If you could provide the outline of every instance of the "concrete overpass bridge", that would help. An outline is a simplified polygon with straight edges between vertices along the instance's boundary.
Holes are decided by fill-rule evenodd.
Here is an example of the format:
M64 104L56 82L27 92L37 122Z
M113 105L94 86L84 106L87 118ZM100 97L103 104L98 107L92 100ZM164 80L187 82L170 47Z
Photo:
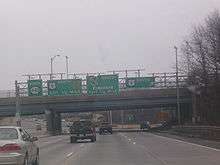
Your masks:
M117 110L136 109L157 107L176 106L176 89L172 88L168 89L149 89L139 90L121 91L118 96L89 96L85 95L81 96L52 96L30 97L21 97L19 98L21 113L23 115L28 115L41 114L45 113L45 110L50 110L54 111L58 113L85 112L97 111L110 110ZM16 105L15 107L16 97L10 98L0 98L0 116L14 116L16 112ZM180 104L191 104L191 95L189 91L185 88L180 88Z
M111 110L115 111L120 110L129 110L146 109L156 107L176 107L177 98L176 95L176 88L167 88L165 89L144 89L134 90L120 91L119 96L89 96L85 95L79 96L51 96L29 97L21 97L19 98L21 114L24 115L42 114L46 114L48 126L48 130L51 131L58 129L58 132L61 128L61 119L60 114L63 113L84 112L105 111ZM10 98L0 98L0 112L1 116L14 116L16 112L16 97ZM191 94L187 88L180 88L180 96L181 112L192 113L188 110L191 110Z
M153 86L149 86L148 88L130 89L126 89L126 79L130 77L128 77L128 72L126 69L124 76L122 71L113 71L112 75L113 74L118 74L119 78L118 80L119 90L119 94L114 95L98 96L88 96L86 89L87 89L87 83L86 76L93 75L92 73L82 74L82 87L83 93L79 96L49 96L48 92L47 81L55 75L47 74L28 75L28 80L37 79L42 81L43 92L43 96L36 96L32 97L28 96L28 85L27 81L21 82L16 83L16 91L18 92L7 93L4 98L0 98L0 116L15 116L16 110L20 109L21 115L27 115L46 114L47 122L48 126L48 130L54 132L52 131L56 130L60 131L61 127L61 113L86 112L102 111L106 111L113 110L111 111L124 110L132 110L145 109L145 110L156 107L172 107L176 108L177 104L176 85L176 73L154 73L147 75L153 79ZM186 76L183 75L178 77L179 78L180 92L180 104L181 114L186 114L190 115L191 111L191 94L185 86L186 84ZM56 79L63 79L63 74L57 74L61 76ZM140 70L137 70L138 78L140 75ZM77 74L73 74L73 79L76 78ZM183 120L185 115L181 115ZM17 93L17 97L15 97L15 93Z

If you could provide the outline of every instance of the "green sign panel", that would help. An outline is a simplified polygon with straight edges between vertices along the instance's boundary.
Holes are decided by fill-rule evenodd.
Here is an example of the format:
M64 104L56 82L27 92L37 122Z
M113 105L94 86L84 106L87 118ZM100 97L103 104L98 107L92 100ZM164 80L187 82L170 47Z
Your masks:
M147 88L152 87L154 86L155 78L153 77L133 77L131 78L127 78L126 81L126 88Z
M134 115L128 115L128 121L134 121L135 117L134 119Z
M48 95L51 96L60 96L71 95L75 95L77 96L82 94L82 80L80 79L76 79L72 80L68 79L69 80L51 80L47 81Z
M87 93L89 96L96 95L118 95L119 93L119 86L118 75L114 75L116 74L112 75L107 75L91 76L87 76Z
M28 96L42 96L43 94L42 84L42 80L28 80L27 84L28 82Z

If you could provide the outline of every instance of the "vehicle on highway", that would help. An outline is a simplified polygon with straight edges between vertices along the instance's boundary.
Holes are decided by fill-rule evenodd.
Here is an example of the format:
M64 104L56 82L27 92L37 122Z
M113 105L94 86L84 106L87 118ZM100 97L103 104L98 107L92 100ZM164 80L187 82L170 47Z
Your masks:
M160 127L160 129L170 129L172 127L170 122L166 121L163 121L159 124L161 124Z
M161 121L160 123L154 124L151 128L152 131L159 130L167 130L171 128L172 128L172 123L167 121Z
M112 125L107 122L103 122L103 124L102 122L99 128L99 134L101 134L99 135L108 133L112 134L113 133L112 129Z
M140 129L144 131L145 130L150 130L151 128L150 126L150 122L148 121L144 122L143 121L140 125Z
M96 140L96 133L95 128L92 122L87 120L81 120L79 121L75 121L70 128L70 142L73 143L77 142L77 140L79 140L90 139L92 143L93 142L97 141Z
M62 121L61 123L62 127L62 134L69 134L69 129L70 127L66 121Z
M29 134L26 130L20 127L6 126L1 126L0 129L0 165L31 165L29 164L35 165L39 165L39 149L35 143L36 140L37 142L37 137L34 137Z

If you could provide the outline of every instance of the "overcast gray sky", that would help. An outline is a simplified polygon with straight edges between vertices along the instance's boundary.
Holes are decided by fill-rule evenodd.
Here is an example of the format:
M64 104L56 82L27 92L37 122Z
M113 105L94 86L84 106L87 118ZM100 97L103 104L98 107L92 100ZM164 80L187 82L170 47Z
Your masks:
M147 72L160 72L173 71L172 67L175 59L173 53L173 45L180 45L181 40L189 33L193 24L200 22L207 14L215 9L220 9L220 0L0 0L0 60L0 89L12 89L14 84L14 79L20 79L22 74L29 73L45 73L50 71L49 58L55 54L58 47L63 49L62 54L70 57L70 72L91 72L120 69L124 69L145 68ZM65 72L65 63L64 58L57 58L54 64L55 72Z

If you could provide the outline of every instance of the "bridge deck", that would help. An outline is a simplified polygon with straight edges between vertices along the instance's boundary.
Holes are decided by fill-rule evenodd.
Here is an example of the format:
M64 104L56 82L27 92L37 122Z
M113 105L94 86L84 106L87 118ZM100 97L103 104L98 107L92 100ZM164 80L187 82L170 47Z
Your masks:
M145 98L143 99L162 98L168 98L168 97L172 98L176 97L176 89L172 88L168 89L151 89L137 90L121 91L119 95L117 96L89 96L85 95L79 96L50 96L30 97L20 97L20 104L24 105L37 104L42 104L61 103L77 102L88 101L108 101L115 100L134 99ZM11 105L15 105L15 97L11 97L13 98L1 98L0 101L0 106ZM181 88L180 91L180 97L184 98L188 98L191 97L189 91L185 88Z

